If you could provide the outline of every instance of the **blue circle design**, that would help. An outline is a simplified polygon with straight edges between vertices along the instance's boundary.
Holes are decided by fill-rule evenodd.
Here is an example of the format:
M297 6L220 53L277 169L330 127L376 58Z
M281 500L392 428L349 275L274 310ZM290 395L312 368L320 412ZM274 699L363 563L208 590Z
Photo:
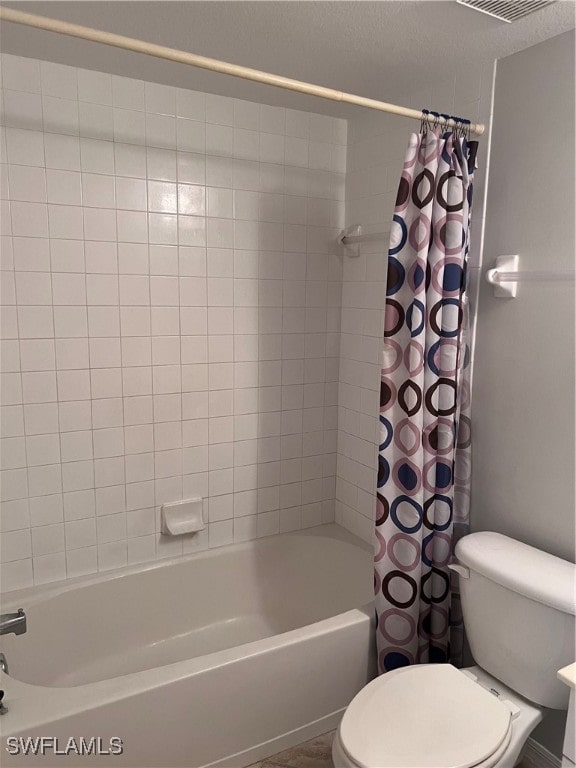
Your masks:
M425 279L425 272L420 265L416 265L414 270L413 277L414 287L418 289Z
M378 474L377 487L379 488L384 486L388 480L390 475L390 468L388 462L380 455L378 459Z
M406 243L408 234L407 226L402 217L401 217L396 214L393 217L393 221L397 223L401 227L402 235L400 242L396 247L390 248L388 252L388 256L394 256L400 252Z
M406 324L411 332L411 337L415 337L421 333L424 327L425 319L425 309L423 304L418 299L414 299L406 312ZM413 329L413 315L415 307L420 313L420 321L417 327Z
M380 444L379 449L381 451L386 449L390 444L392 440L393 436L393 427L391 423L385 418L381 414L380 418L380 422L382 426L386 432L383 442Z
M436 488L446 489L449 488L452 482L452 472L450 467L443 463L439 462L436 466Z
M452 292L461 289L463 282L463 273L461 267L456 264L447 264L444 269L443 278L443 287L444 291Z
M395 524L402 532L411 534L414 533L420 529L422 525L423 511L421 505L406 495L402 495L393 500L390 510L390 514ZM402 524L398 518L397 511L398 506L405 502L410 504L414 509L418 515L418 521L415 526L409 527Z
M399 467L397 475L404 488L408 490L413 490L416 486L418 482L418 478L415 472L408 464L404 463Z
M387 653L384 657L384 667L387 672L400 667L409 666L411 661L403 654L395 651Z
M429 559L426 553L426 549L429 543L433 540L434 532L425 537L422 542L422 546L421 550L422 560L426 566L433 567L433 561Z
M388 279L386 291L387 296L393 295L399 291L404 283L405 277L405 270L399 260L391 256L388 260Z
M439 377L441 375L440 370L436 364L435 359L436 354L439 349L441 345L441 340L433 344L430 348L428 352L427 358L428 366L433 373Z

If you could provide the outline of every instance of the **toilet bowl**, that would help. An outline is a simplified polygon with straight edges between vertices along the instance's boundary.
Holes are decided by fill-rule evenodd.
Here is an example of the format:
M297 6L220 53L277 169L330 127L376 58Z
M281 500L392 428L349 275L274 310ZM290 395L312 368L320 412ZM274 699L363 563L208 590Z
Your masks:
M459 670L448 664L408 666L395 670L374 680L357 695L345 713L333 743L333 759L335 768L512 768L520 755L527 737L542 717L542 709L528 702L477 667Z
M421 664L392 670L369 683L352 701L342 719L333 744L334 768L512 768L520 757L528 736L544 715L545 708L568 709L568 694L556 678L557 670L573 661L576 612L576 565L494 532L477 532L461 538L456 547L457 564L449 566L459 573L463 616L471 652L478 665L461 671L449 664Z

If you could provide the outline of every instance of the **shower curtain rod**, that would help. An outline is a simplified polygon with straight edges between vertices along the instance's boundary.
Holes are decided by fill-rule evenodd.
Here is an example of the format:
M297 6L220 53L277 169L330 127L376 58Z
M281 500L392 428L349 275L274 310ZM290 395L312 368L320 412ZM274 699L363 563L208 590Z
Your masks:
M423 116L421 111L400 106L285 77L199 55L88 27L4 7L0 7L0 20L45 30L115 47L241 78L334 101L360 106L422 121ZM462 124L451 119L430 115L426 120L443 126L454 127ZM486 130L484 124L478 123L465 126L470 133L480 135Z

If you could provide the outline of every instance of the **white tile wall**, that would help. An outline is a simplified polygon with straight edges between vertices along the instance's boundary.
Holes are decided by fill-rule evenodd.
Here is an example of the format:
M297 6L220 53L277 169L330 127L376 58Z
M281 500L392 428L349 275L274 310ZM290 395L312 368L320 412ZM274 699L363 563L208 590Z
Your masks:
M336 492L336 521L369 542L373 536L377 472L380 366L384 321L387 238L381 241L364 243L357 251L350 250L343 263L342 312L339 390L338 445ZM418 130L418 125L412 121L377 113L365 112L348 123L346 192L346 226L361 224L364 232L389 232L399 178L410 133ZM492 108L493 66L492 62L474 70L460 69L455 78L439 84L433 90L409 94L401 103L416 109L427 108L490 124ZM488 161L490 130L479 139L478 166L475 177L473 223L471 232L470 279L471 316L474 320L484 224L485 175Z
M1 413L2 589L9 590L318 524L334 519L342 261L334 251L335 236L343 224L346 121L4 55L2 59L1 201L2 387ZM197 494L205 497L206 532L193 537L170 539L159 534L159 505ZM349 350L350 314L346 313L344 351ZM368 381L369 361L360 368Z

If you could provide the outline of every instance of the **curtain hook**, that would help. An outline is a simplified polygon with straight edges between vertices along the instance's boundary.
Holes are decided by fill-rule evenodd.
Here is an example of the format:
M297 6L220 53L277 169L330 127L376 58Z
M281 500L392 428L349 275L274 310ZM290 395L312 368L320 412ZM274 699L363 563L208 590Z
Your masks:
M444 119L445 122L443 126L444 130L444 132L449 132L452 130L450 126L446 122L450 119L449 115L444 113L440 113L440 117Z
M460 129L460 122L458 117L454 115L451 115L451 118L454 122L454 126L453 130L455 139L459 137Z
M420 129L420 133L424 133L428 131L429 125L428 115L430 114L428 109L422 109L421 111L422 115Z
M458 118L459 124L459 138L465 138L465 125L466 121L462 118Z

